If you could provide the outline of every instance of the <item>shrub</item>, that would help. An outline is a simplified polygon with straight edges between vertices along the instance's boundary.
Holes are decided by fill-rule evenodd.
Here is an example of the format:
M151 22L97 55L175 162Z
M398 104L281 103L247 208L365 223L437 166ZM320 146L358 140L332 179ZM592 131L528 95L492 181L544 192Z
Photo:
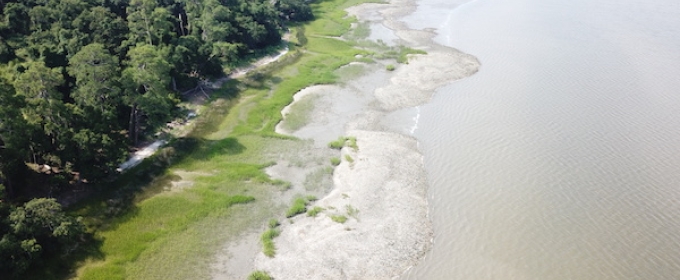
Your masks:
M336 157L334 157L330 159L331 164L334 166L338 166L341 162L340 158Z
M390 64L386 65L386 70L389 71L394 71L396 69L394 65Z

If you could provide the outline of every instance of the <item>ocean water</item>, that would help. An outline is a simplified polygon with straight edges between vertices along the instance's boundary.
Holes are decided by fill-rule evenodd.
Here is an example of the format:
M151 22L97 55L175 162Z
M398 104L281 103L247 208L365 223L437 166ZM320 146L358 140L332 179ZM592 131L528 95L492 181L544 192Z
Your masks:
M459 1L421 0L417 11L404 19L413 28L436 28L438 42L477 56L483 65L477 74L440 89L431 102L418 108L418 124L413 133L419 139L431 185L428 193L435 233L433 250L401 278L410 279L680 279L680 0L476 0L461 5Z

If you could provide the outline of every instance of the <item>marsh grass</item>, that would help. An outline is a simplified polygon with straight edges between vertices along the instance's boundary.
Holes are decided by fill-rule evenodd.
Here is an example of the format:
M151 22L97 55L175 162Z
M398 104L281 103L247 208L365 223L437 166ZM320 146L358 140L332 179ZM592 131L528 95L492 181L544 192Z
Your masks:
M343 224L347 221L347 217L343 215L331 215L330 217L332 221Z
M328 190L327 188L332 187L332 176L333 168L328 166L324 167L320 167L307 175L303 183L303 185L306 191L315 192L319 191L324 192Z
M274 238L279 236L281 231L276 228L271 228L267 230L261 235L261 241L263 245L263 253L268 257L274 257L276 253L276 248L273 240Z
M326 209L323 208L318 206L316 206L311 209L307 211L307 216L314 217L315 217L321 212Z
M365 39L370 36L371 31L370 29L370 25L366 22L356 23L355 26L349 32L345 33L342 37L347 40L354 41L362 40Z
M328 144L328 147L334 149L342 149L345 145L346 139L345 137L341 137L336 140L333 141Z
M204 279L209 277L209 262L223 243L258 224L266 223L268 218L283 210L271 203L279 187L286 187L285 183L272 180L263 170L275 157L268 152L299 140L274 133L274 128L281 120L280 110L290 103L294 94L303 88L313 85L338 82L336 70L360 57L368 61L373 51L356 48L354 43L333 38L346 33L355 19L347 16L343 8L369 1L357 0L326 0L312 4L317 20L301 25L296 38L306 38L307 42L298 46L290 45L290 52L277 62L268 65L241 79L227 81L221 90L212 93L210 102L195 121L194 129L185 137L172 140L169 146L174 149L173 155L165 158L157 156L147 160L115 181L99 187L98 195L69 209L72 213L82 216L98 241L89 251L89 257L79 265L74 277L84 279ZM163 193L164 186L175 179L168 177L174 170L203 174L192 179L194 184L191 188L179 192ZM263 235L275 251L273 240L278 231L270 228ZM294 203L293 213L305 213L307 201ZM202 263L187 269L187 263Z
M340 68L335 71L335 74L343 78L343 80L353 80L365 74L368 68L364 65L356 63L357 64L352 64L344 66Z
M291 104L289 113L285 117L284 121L281 123L281 127L288 131L296 131L309 123L310 119L316 103L320 99L320 95L314 94L312 95L308 95L302 98L296 102Z
M271 280L273 279L267 272L259 270L252 272L248 277L247 279L250 280Z
M293 217L299 214L305 213L307 210L306 205L307 207L307 200L303 198L296 198L291 206L287 211L286 213L286 217L289 218Z
M333 141L328 144L328 147L334 149L341 149L346 146L351 148L355 151L359 150L358 149L357 141L356 137L350 136L342 136L335 140Z

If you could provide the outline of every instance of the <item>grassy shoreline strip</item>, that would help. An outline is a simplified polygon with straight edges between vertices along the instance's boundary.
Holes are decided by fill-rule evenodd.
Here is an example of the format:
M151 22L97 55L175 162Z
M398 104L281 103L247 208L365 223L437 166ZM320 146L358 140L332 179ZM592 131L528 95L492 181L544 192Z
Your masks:
M184 277L202 279L208 269L195 273L186 269L186 261L196 262L196 258L208 260L216 249L214 242L222 242L270 216L277 209L258 209L270 205L259 201L268 199L278 188L262 169L272 163L263 158L266 147L289 143L292 138L276 134L273 127L282 120L280 111L291 102L294 94L305 87L336 82L337 78L333 72L341 66L357 60L357 55L366 56L371 52L355 48L351 44L328 36L340 36L348 31L354 19L345 16L344 8L368 1L354 0L331 0L313 4L317 19L304 25L304 36L296 36L306 38L305 50L293 48L282 63L272 66L242 80L227 82L222 91L212 95L219 106L207 109L206 117L201 119L195 131L189 135L190 151L176 151L187 154L174 162L168 158L169 169L152 183L165 186L170 184L155 182L166 180L174 182L174 178L169 179L175 170L194 174L192 189L143 197L122 213L109 217L103 214L107 205L86 205L74 211L94 215L91 226L96 226L96 238L102 242L92 257L82 263L76 275L82 279L141 279L152 276ZM163 252L173 247L189 249L185 256L164 256ZM247 203L246 210L234 209L234 205ZM253 215L253 217L234 216L235 211ZM208 223L229 221L229 225ZM267 236L273 238L277 235L268 231ZM210 241L202 241L202 237L211 237ZM136 176L146 176L131 174L133 184ZM229 231L219 233L225 226ZM212 237L218 233L222 236Z

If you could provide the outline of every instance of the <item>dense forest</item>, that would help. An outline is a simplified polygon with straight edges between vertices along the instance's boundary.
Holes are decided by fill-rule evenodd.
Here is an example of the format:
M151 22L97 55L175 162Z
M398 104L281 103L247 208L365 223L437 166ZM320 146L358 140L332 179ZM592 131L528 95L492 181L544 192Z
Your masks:
M193 88L203 79L223 75L224 67L257 50L280 43L286 21L310 20L312 13L306 0L0 0L0 235L0 274L17 276L40 260L41 256L69 253L83 240L83 225L76 219L66 216L54 199L34 198L35 177L45 178L40 184L67 185L82 181L94 182L111 176L120 162L124 160L132 146L177 115L176 105L181 101L181 91Z

